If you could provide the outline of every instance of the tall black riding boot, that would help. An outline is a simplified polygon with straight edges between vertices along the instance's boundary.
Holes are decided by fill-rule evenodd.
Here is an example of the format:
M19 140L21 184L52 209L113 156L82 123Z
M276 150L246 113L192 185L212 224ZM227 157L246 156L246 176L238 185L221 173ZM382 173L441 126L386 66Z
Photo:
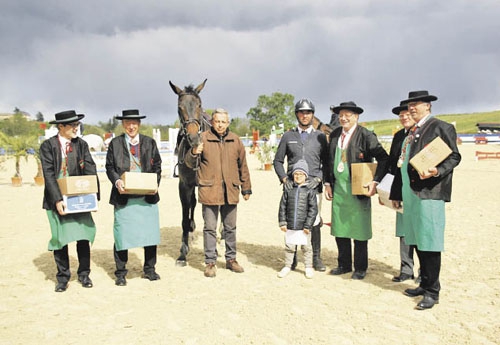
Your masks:
M321 225L317 225L313 226L311 232L311 242L313 253L313 267L316 271L320 271L322 272L326 270L326 268L321 259Z
M291 269L292 271L296 269L297 265L297 246L295 246L295 250L293 260L291 267Z

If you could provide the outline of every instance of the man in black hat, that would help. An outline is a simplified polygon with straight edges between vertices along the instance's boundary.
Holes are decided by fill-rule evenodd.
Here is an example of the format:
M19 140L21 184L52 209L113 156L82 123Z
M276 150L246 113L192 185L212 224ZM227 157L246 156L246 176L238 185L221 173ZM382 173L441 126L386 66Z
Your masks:
M404 157L404 152L402 149L404 143L415 123L408 110L408 105L402 101L399 106L393 108L392 112L399 117L399 120L403 128L395 133L392 141L389 156L389 160L387 165L388 173L394 175L401 175L400 169L402 162L402 153ZM392 282L402 282L406 280L414 278L414 263L413 256L415 247L405 243L404 236L404 226L402 213L396 213L396 235L400 240L400 257L401 261L399 275L393 277ZM394 208L401 209L402 205L401 197L397 195L393 195L391 199Z
M160 242L158 202L160 198L158 192L152 195L134 195L124 194L124 183L121 177L124 172L156 173L158 186L161 178L161 157L156 143L153 138L139 134L141 120L147 116L141 115L137 109L123 111L121 116L115 118L121 120L125 133L115 138L110 142L106 158L106 173L112 185L110 202L114 207L114 246L113 250L116 267L115 275L116 279L114 283L118 286L126 286L126 266L128 259L128 249L139 247L144 247L144 277L152 282L161 278L155 269L157 258L157 246Z
M404 102L408 104L408 109L416 124L413 128L406 143L402 149L403 153L401 159L401 175L395 177L391 190L391 199L396 200L403 200L404 204L403 222L405 227L405 242L409 245L416 245L416 250L420 261L421 277L420 285L415 289L406 289L404 293L411 297L423 296L422 300L417 304L416 309L422 310L432 308L439 300L440 284L439 277L441 265L441 252L444 248L445 210L445 202L449 202L451 197L453 169L459 164L461 157L456 144L457 135L454 126L431 116L431 102L437 100L436 96L431 95L425 91L412 91ZM409 164L410 160L436 137L440 137L450 148L452 152L447 158L436 167L431 167L421 175Z
M57 179L70 176L95 175L97 180L96 166L91 156L87 143L77 136L80 121L84 116L72 110L55 114L55 120L48 123L57 125L58 134L43 142L40 148L40 155L45 183L43 207L47 212L52 234L48 249L54 252L54 256L57 268L57 282L55 292L65 292L71 276L68 252L68 243L77 241L77 252L79 263L78 272L78 281L86 288L91 288L93 284L89 276L90 272L90 242L94 242L96 228L90 212L67 214L62 194L58 185Z
M317 271L324 272L326 268L321 259L321 205L323 185L323 170L326 166L328 158L328 148L327 139L324 133L316 129L312 126L315 110L314 104L308 99L300 99L295 106L295 113L298 123L297 127L285 133L280 141L273 164L276 173L285 188L290 189L293 187L293 182L292 169L294 164L303 159L307 162L309 169L309 188L316 189L317 193L318 214L311 230L311 243L313 250L313 268ZM293 259L292 270L296 265L296 258ZM287 163L287 169L285 172L284 163L286 157Z
M330 134L328 167L325 191L327 200L332 200L332 218L331 233L335 236L338 249L338 267L330 271L330 275L341 275L352 271L352 261L351 238L354 242L354 272L350 278L355 279L364 279L368 266L368 252L367 245L372 236L371 211L371 197L376 191L376 184L381 181L385 173L388 155L379 142L375 134L363 127L358 125L358 119L363 109L351 101L341 103L332 110L339 115L340 126ZM375 158L378 163L373 181L369 183L366 195L352 195L351 180L351 163L371 163Z

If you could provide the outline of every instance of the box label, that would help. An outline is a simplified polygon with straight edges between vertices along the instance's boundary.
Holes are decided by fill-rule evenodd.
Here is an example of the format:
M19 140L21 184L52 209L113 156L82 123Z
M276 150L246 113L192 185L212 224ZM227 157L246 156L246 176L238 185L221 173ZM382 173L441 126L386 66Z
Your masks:
M97 211L98 205L97 196L95 192L90 194L86 194L70 196L64 195L63 200L66 206L65 212L69 214L70 213L79 213L84 212Z

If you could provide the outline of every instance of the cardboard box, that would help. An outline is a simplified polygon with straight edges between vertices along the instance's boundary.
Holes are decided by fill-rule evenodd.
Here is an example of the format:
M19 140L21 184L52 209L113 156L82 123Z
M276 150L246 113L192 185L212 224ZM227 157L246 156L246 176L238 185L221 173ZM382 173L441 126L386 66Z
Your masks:
M157 173L144 173L130 172L126 172L122 174L121 178L124 182L125 194L148 195L155 194L158 188L157 177Z
M98 207L97 193L92 193L90 194L85 194L69 196L67 195L63 195L63 201L66 206L65 212L69 214L86 212L97 211Z
M420 175L425 171L426 173L430 167L435 167L438 165L448 157L452 152L452 151L444 141L439 137L437 137L427 145L408 162L417 170Z
M83 175L81 176L70 176L58 179L57 181L62 195L78 195L83 194L98 193L97 180L97 175Z
M373 181L377 165L377 163L351 163L351 177L352 195L366 195L369 189L364 187L363 186Z

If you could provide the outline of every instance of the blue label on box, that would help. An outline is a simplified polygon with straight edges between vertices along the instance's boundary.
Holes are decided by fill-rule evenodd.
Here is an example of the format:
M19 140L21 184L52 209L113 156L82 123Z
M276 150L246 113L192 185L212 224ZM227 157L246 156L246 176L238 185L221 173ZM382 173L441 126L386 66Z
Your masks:
M66 213L71 213L88 212L97 210L97 195L94 193L90 194L86 194L71 196L64 196L63 198L66 205Z

